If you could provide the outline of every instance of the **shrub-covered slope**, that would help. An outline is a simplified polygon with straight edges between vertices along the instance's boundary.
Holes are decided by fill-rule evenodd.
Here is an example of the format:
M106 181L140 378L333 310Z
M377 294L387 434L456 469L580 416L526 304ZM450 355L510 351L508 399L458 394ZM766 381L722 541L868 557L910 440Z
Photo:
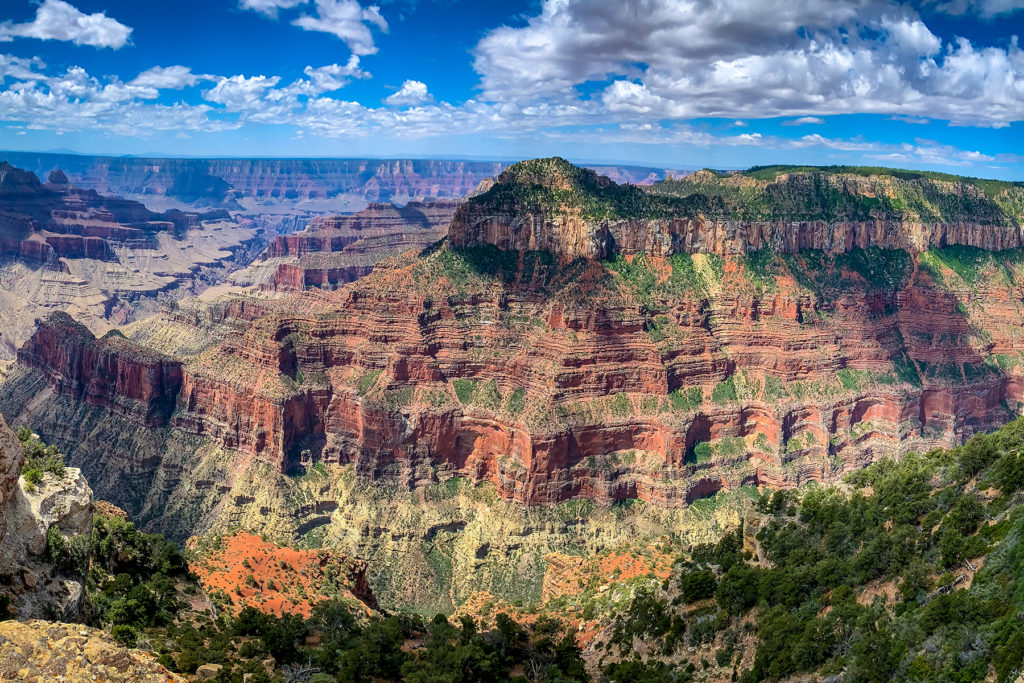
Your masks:
M717 545L698 546L680 554L670 577L662 582L647 580L623 609L609 610L615 620L591 652L612 680L774 680L809 674L841 681L1014 681L1024 665L1024 422L1020 419L990 435L977 435L960 447L884 460L848 476L843 486L824 488L815 485L763 495L747 518L747 526L725 536Z

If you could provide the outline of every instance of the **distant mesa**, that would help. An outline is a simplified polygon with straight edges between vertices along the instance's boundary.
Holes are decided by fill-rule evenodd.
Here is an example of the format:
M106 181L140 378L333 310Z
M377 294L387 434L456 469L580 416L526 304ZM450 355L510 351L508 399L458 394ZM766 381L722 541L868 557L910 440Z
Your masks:
M456 214L449 231L453 245L464 247L492 245L504 250L553 252L564 258L608 258L614 254L737 253L766 248L782 254L814 249L837 253L870 246L918 251L950 243L996 250L1021 247L1024 221L1024 184L974 179L935 173L859 167L761 167L740 173L700 172L645 187L622 185L558 157L520 162L506 169L491 187L469 198Z

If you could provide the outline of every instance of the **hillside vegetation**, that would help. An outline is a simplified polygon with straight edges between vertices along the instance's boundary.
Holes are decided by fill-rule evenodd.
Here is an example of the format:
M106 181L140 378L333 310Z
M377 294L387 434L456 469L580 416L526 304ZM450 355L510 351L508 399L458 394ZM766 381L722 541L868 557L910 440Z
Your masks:
M991 435L977 435L959 448L885 459L847 478L846 486L826 489L816 486L762 495L751 518L758 527L754 549L745 543L742 527L713 545L699 546L679 556L671 578L642 590L616 618L603 658L605 673L613 680L690 680L700 668L721 670L719 678L758 681L808 674L844 681L1014 681L1024 668L1024 419L1019 419ZM714 662L695 660L693 654L702 644L714 650Z
M482 212L520 214L560 212L575 213L592 220L693 218L699 215L717 219L808 221L859 221L880 220L1007 225L1024 225L1024 184L935 173L873 167L834 166L830 167L783 166L754 167L738 174L705 170L677 179L669 179L648 187L619 185L589 169L580 168L563 159L556 157L519 162L505 170L491 189L468 200L471 207Z

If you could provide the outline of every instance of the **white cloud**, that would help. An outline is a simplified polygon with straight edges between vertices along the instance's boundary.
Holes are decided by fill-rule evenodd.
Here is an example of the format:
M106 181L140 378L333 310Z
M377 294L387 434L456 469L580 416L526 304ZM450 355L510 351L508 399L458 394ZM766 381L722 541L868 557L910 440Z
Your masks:
M33 58L22 58L11 55L4 54L0 54L0 84L7 78L11 78L17 80L33 80L44 77L38 70L45 67L44 62L37 57Z
M179 65L167 67L153 67L141 73L129 83L133 85L161 89L180 89L194 85L201 80L209 80L209 76L200 76L192 73L190 68Z
M77 45L85 45L118 49L126 45L133 29L124 25L102 12L87 15L63 0L44 0L38 9L34 21L18 24L9 21L0 23L0 42L10 41L18 37L33 38L44 40L70 41Z
M352 79L366 79L371 77L370 73L360 69L359 57L353 53L346 65L333 64L315 68L306 65L304 72L309 80L304 82L303 94L318 95L327 92L335 91L343 87Z
M962 124L1000 127L1021 118L1024 107L1024 54L1014 38L1006 47L980 47L963 38L945 45L909 6L885 0L834 0L818 3L779 0L624 0L613 4L600 0L544 0L540 12L520 28L502 27L489 32L476 46L474 63L486 101L529 107L539 99L567 104L587 99L578 87L587 82L610 81L597 96L611 115L644 117L651 120L709 117L752 118L868 113L939 118Z
M294 20L293 24L309 31L318 31L332 34L344 41L351 51L356 55L369 55L377 52L369 25L376 26L380 31L387 32L388 26L377 6L362 7L357 0L315 0L316 16L305 14Z
M614 82L604 90L601 96L601 100L605 107L612 113L635 116L648 116L653 115L657 118L681 118L686 116L686 110L685 105L675 103L651 92L645 84L620 80Z
M937 11L956 16L971 14L977 15L984 19L991 19L997 16L1012 13L1024 9L1024 0L929 0L924 4L932 6Z
M414 80L405 80L399 90L387 97L384 101L388 106L414 106L426 103L432 101L433 99L424 83Z
M780 125L789 126L799 126L813 124L823 124L826 122L823 118L812 116L804 116L793 120L785 121Z
M211 88L203 91L203 96L207 101L223 105L232 110L240 111L249 110L260 107L268 90L274 88L281 79L277 76L270 77L262 76L247 77L240 75L226 78L222 77L217 78L217 83Z
M63 73L51 76L32 71L32 78L14 83L0 93L0 120L23 123L31 130L54 130L57 134L86 130L136 137L157 131L192 130L223 130L238 126L232 123L210 119L211 106L205 105L163 105L152 102L159 94L157 89L148 85L124 83L115 78L103 84L80 67L72 67ZM0 55L0 68L10 72L11 57ZM20 71L25 65L16 65ZM32 66L42 66L36 61Z
M256 11L275 19L280 9L289 9L306 4L309 0L240 0L239 5L241 9L251 10Z

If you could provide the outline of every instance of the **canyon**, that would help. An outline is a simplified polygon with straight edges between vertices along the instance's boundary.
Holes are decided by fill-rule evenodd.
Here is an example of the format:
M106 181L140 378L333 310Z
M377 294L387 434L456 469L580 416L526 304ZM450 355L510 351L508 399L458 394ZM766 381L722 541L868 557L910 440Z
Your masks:
M1006 184L983 190L965 180L891 178L819 171L815 187L839 188L817 219L789 207L793 193L808 192L807 171L765 179L702 173L645 188L625 187L558 159L511 168L464 203L369 207L366 214L319 220L305 232L277 237L247 276L257 287L184 302L100 338L67 317L49 317L20 349L3 385L0 413L31 425L87 471L99 495L119 503L142 524L175 537L230 528L259 530L284 543L309 538L370 561L373 590L385 604L451 606L479 589L507 595L527 575L527 592L540 590L547 553L581 545L595 553L620 534L594 510L638 500L647 503L630 524L662 532L713 533L678 519L700 500L731 500L745 490L835 481L887 454L952 445L1019 415L1024 394L1024 269L1019 218L1011 211L1021 186ZM334 259L360 244L392 241L369 271L331 278L319 259ZM776 203L776 219L737 214L766 196ZM499 550L520 568L511 578L482 559ZM951 197L934 216L915 209L917 196ZM876 200L881 188L904 199L904 215ZM427 514L417 500L447 489L446 502ZM566 513L579 499L597 503L586 514ZM398 521L379 521L380 507L403 510ZM732 195L736 185L756 192L745 206ZM450 216L449 238L425 248ZM450 573L456 557L466 563L461 579ZM409 211L422 215L419 231L410 230ZM281 277L285 264L301 275ZM874 214L862 215L865 195Z
M54 310L64 312L83 322L100 335L118 325L155 312L165 302L198 294L233 268L236 259L244 262L262 248L261 232L221 210L198 213L177 210L155 213L136 201L108 197L72 185L63 171L53 170L44 184L33 174L0 161L0 361L9 361L34 329L35 320Z

